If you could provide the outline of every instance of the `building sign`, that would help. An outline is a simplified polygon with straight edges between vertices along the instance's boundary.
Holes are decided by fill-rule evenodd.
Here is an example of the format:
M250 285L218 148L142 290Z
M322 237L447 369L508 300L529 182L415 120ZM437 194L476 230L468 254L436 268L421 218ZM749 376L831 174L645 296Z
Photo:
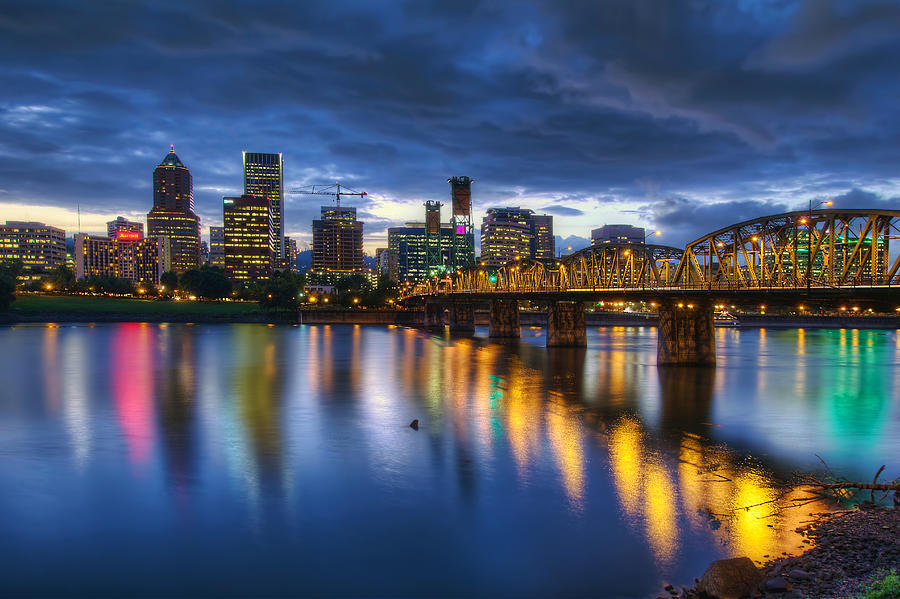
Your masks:
M128 231L118 231L115 238L119 241L123 241L142 240L142 234L138 232Z

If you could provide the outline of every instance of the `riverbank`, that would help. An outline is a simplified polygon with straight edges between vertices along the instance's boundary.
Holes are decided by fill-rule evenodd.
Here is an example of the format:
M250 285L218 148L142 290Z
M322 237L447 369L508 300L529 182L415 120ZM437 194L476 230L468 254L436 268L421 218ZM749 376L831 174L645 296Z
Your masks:
M900 508L870 507L839 512L810 514L812 521L796 531L806 538L802 542L810 547L798 555L784 555L759 565L760 586L753 596L757 598L802 599L856 598L862 594L866 586L892 570L900 571ZM680 591L670 586L661 597L691 599L704 597L697 585L690 588L682 587Z

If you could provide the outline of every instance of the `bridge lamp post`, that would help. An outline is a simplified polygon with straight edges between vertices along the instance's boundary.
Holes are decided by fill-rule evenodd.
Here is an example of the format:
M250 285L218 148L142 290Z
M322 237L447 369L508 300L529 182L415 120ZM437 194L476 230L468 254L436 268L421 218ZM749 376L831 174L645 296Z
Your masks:
M813 205L812 200L809 200L808 217L806 222L808 230L808 244L806 282L807 290L809 290L811 285L812 267L812 233L813 227L812 214L812 210L821 206L831 206L833 202L830 200L822 200Z

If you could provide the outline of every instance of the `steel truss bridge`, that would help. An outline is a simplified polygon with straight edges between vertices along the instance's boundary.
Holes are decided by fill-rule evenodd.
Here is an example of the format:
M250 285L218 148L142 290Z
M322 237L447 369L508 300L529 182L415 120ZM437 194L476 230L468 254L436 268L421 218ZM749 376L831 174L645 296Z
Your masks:
M717 230L692 242L683 249L663 245L610 243L593 246L555 261L516 260L496 269L474 266L417 284L404 295L407 300L438 298L460 301L499 298L562 301L591 300L602 297L623 297L643 299L689 296L699 300L717 298L734 301L768 298L791 304L804 297L822 298L860 297L900 305L900 247L891 241L900 239L900 210L828 209L784 213L745 221Z
M443 327L445 307L449 307L451 331L474 331L474 304L490 302L490 337L497 339L514 339L519 337L518 300L548 303L547 346L586 346L585 312L581 302L618 299L650 301L659 314L657 364L661 366L716 365L713 311L716 302L796 306L800 303L829 304L862 303L882 311L900 311L900 247L891 247L892 240L900 239L900 210L827 209L791 212L749 220L715 231L688 244L684 249L654 244L603 244L590 247L556 261L515 260L497 269L475 266L418 284L401 298L407 304L424 303L424 326Z

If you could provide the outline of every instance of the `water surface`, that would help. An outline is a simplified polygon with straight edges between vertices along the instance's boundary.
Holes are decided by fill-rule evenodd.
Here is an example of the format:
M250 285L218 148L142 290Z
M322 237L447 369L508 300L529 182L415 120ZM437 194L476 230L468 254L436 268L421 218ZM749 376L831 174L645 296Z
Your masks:
M438 336L398 327L114 324L91 326L20 326L0 328L0 557L0 595L65 595L589 596L654 597L665 582L688 583L713 559L740 554L757 559L798 548L794 530L816 506L780 511L798 494L782 494L779 486L793 471L817 468L820 455L836 472L866 480L887 460L886 478L895 478L900 446L900 338L895 330L718 330L719 369L656 369L654 328L590 328L588 349L545 349L542 329L525 328L518 346L491 345L481 329L474 338Z

